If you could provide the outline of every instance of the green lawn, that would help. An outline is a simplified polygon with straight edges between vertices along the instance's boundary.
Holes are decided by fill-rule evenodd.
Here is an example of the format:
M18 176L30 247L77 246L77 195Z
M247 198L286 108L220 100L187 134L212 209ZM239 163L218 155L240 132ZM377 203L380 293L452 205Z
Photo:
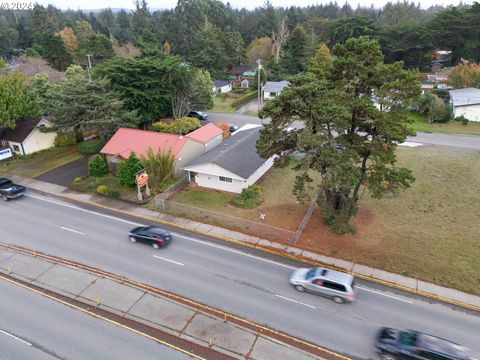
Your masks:
M470 122L466 125L464 125L459 121L451 120L447 123L438 123L428 124L428 123L425 117L417 113L410 113L409 118L414 122L408 126L416 132L444 133L457 134L467 134L480 135L480 122Z
M79 159L83 157L78 151L77 145L66 147L57 147L26 156L16 156L14 159L0 162L0 172L12 174L25 177L34 178L57 167Z
M235 108L231 107L232 103L242 96L242 94L227 94L221 95L219 94L214 97L214 102L213 106L211 110L212 112L227 113L233 113L235 112Z

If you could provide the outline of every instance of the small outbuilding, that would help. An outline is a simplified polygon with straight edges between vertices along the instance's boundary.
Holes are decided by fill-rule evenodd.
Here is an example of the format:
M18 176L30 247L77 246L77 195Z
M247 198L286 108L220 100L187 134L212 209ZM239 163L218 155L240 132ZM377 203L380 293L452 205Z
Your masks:
M227 93L231 91L232 89L232 82L229 80L215 80L214 83L215 88L216 92L223 93Z

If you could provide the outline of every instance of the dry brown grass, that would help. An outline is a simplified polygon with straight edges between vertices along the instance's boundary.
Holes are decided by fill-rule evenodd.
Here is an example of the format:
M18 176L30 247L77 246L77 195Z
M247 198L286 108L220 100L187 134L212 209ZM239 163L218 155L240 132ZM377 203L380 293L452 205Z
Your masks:
M480 156L476 153L469 153L431 146L432 147L407 148L399 147L399 164L413 170L416 180L411 189L394 196L388 196L381 200L372 200L367 196L361 201L359 213L352 223L357 230L357 234L338 237L330 234L316 213L301 240L301 246L313 249L324 254L339 257L390 271L395 272L480 295Z

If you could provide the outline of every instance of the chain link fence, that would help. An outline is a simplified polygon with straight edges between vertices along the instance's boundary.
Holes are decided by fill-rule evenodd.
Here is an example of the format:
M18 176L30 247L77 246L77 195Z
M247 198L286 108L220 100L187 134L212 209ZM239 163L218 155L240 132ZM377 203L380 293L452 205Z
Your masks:
M179 203L168 200L161 196L155 197L155 207L159 210L168 213L172 215L186 218L240 232L250 235L271 240L290 243L294 243L296 236L296 232L280 228L270 225L233 216L219 213Z

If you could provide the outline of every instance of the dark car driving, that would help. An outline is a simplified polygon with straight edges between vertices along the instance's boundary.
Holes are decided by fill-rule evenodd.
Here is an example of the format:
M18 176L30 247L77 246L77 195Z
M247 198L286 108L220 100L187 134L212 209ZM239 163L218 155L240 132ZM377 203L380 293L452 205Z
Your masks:
M0 194L3 199L3 200L7 201L21 196L25 193L25 187L20 185L14 184L10 179L4 178L0 178Z
M192 117L196 118L201 121L206 121L208 118L208 114L205 113L201 111L191 111L188 113L188 117Z
M382 360L399 360L407 359L411 360L415 359L424 360L473 360L473 358L469 357L465 348L453 342L431 335L412 330L402 331L386 327L380 329L375 342L374 349L380 353Z
M170 232L155 226L150 226L146 227L137 227L133 229L129 232L129 238L132 243L141 242L146 243L156 249L167 246L171 242L172 238Z

